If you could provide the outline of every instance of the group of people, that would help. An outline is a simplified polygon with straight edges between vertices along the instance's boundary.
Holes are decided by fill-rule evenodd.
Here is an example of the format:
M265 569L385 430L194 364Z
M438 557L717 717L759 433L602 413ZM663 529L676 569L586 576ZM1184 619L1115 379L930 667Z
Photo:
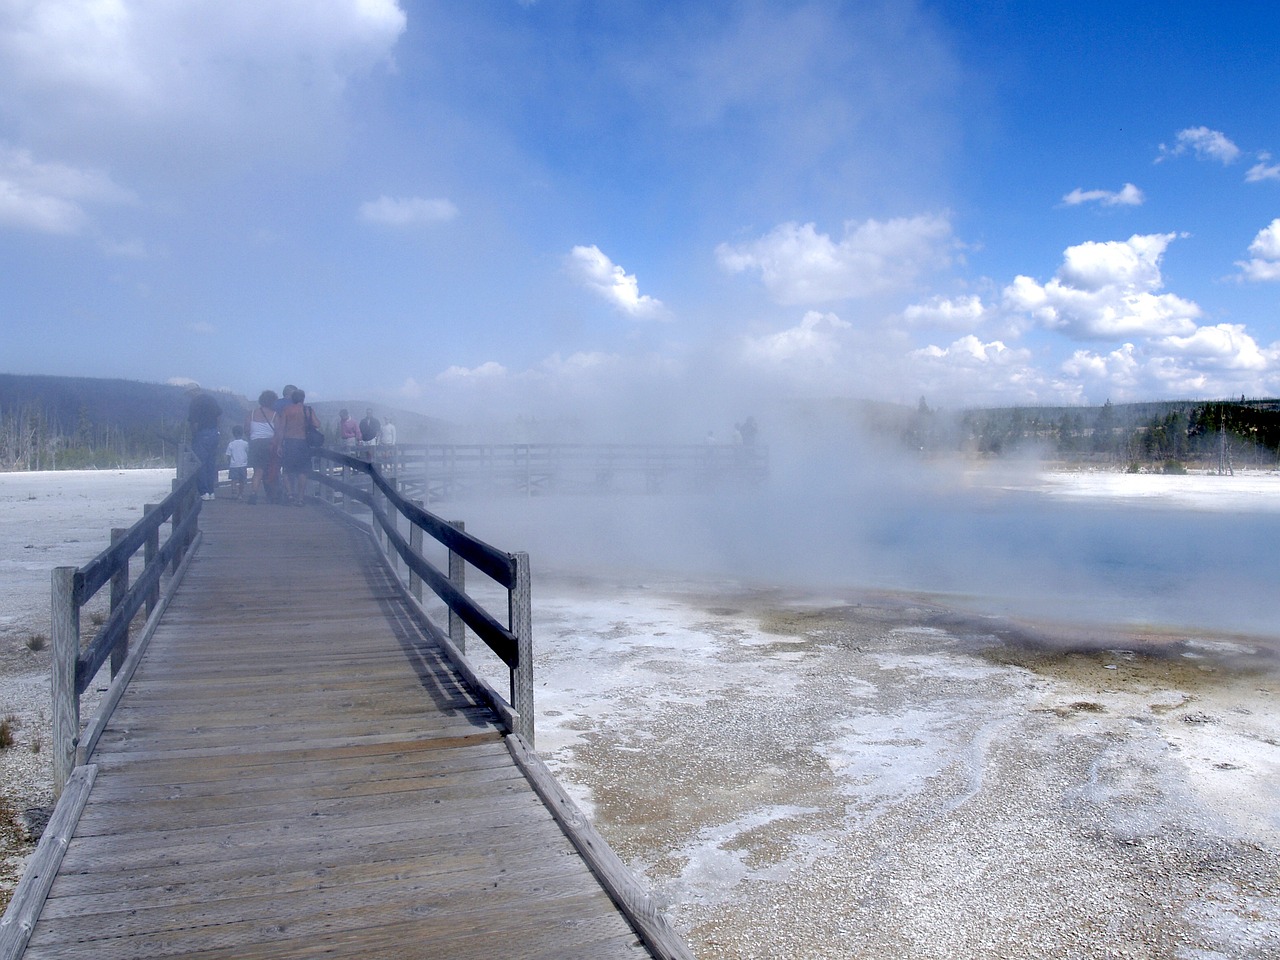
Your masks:
M393 446L396 442L396 429L389 415L383 422L378 419L370 408L363 419L357 422L345 408L339 411L339 435L345 451L350 452L380 446Z
M243 498L245 489L249 485L248 504L256 504L261 495L269 502L303 505L308 474L311 466L311 453L307 440L308 427L322 429L314 410L305 403L305 392L289 383L279 395L274 390L263 390L243 426L232 427L233 438L225 449L231 481L238 498ZM200 392L191 400L188 416L192 433L192 449L199 462L197 486L203 500L213 500L218 480L218 421L222 412L214 397ZM251 485L248 474L251 468L253 472Z

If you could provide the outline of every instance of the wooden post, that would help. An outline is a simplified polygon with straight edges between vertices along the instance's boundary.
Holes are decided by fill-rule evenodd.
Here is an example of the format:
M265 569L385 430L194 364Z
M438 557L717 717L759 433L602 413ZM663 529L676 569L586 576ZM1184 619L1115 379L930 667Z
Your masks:
M384 496L383 500L389 525L392 530L398 533L400 512L393 504L389 497ZM399 555L392 545L391 538L387 536L385 548L393 574L399 579ZM385 478L393 490L398 490L398 482L395 476Z
M518 714L518 729L513 731L523 737L532 749L534 745L533 659L530 568L528 554L524 552L514 554L516 562L516 583L509 592L509 627L517 640L518 663L516 669L512 671L511 684L512 706Z
M149 530L144 546L144 569L151 566L159 550L159 527L158 525ZM148 618L154 610L159 601L160 587L158 581L149 593L146 602L146 611ZM145 504L143 508L144 516L158 510L158 504Z
M460 592L465 593L465 573L466 563L463 557L450 550L448 557L448 577L451 584ZM448 629L449 637L459 651L465 653L465 623L460 616L450 608L448 618ZM465 531L465 523L461 521L449 521L450 525L460 531Z
M110 609L112 614L123 601L129 587L129 561L127 557L113 575L110 582ZM127 626L124 636L118 644L112 649L110 659L110 674L113 679L121 668L128 653L128 631ZM126 528L111 528L111 544L114 545L120 541L129 530Z
M417 523L410 523L409 537L411 550L419 559L422 555L422 529ZM423 597L423 586L421 578L414 569L410 568L408 576L408 583L410 591L417 601L421 604ZM414 500L413 503L420 508L423 508L423 500Z
M171 536L175 535L186 515L186 503L181 499L176 502L170 519L171 527ZM170 571L171 575L176 574L183 555L186 551L186 543L176 551L172 559ZM180 480L174 479L172 486L172 490L176 491L180 485ZM196 501L196 508L199 509L199 501Z
M76 673L80 650L80 608L76 590L77 567L57 567L52 571L51 616L52 675L51 680L52 706L53 773L55 797L60 795L75 766L76 752L80 732L79 695L76 686Z
M430 476L431 472L430 467L430 444L424 444L423 451L423 463L422 467L423 489L423 500L421 505L425 508L430 502Z

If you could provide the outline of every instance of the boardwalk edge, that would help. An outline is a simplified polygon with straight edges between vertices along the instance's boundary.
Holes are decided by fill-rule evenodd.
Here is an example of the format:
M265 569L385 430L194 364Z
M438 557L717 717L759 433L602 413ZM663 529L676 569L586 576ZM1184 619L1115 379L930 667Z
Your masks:
M436 644L460 674L471 691L496 713L510 734L517 730L518 713L471 665L464 654L430 618L426 611L401 579L392 570L385 554L377 543L372 527L321 500L317 502L332 514L356 530L366 535L374 546L380 561L391 575L389 579L401 600L405 603L418 628Z
M88 798L97 774L97 765L80 765L74 769L55 807L54 811L26 868L0 924L0 960L17 960L22 957Z
M185 576L191 561L196 554L203 539L203 532L198 532L178 568L171 577L157 604L148 618L141 633L121 668L113 680L95 715L82 734L77 749L77 763L87 764L99 739L142 658L161 618Z
M660 960L694 960L692 953L633 873L609 846L536 753L519 735L511 734L504 739L510 753L534 789L586 863L654 956Z

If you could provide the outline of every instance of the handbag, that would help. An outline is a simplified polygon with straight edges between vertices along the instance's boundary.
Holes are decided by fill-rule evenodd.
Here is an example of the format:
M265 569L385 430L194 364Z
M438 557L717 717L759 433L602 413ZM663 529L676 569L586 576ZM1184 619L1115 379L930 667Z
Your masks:
M319 448L324 446L325 438L323 432L314 425L314 416L310 406L304 406L305 426L305 437L307 446L313 448Z

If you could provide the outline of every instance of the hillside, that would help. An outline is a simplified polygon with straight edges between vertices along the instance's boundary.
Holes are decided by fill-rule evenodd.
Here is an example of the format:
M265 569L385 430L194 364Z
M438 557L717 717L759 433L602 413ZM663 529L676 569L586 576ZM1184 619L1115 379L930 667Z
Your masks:
M0 469L45 469L173 464L177 444L187 438L186 416L191 392L186 387L116 379L0 374ZM241 419L250 407L246 398L211 390L227 416Z
M98 468L173 465L178 444L189 439L186 418L193 387L118 379L0 374L0 470ZM370 407L380 419L390 415L395 421L400 442L438 442L452 438L453 429L442 421L419 414L361 400L320 402L313 405L328 433L336 434L339 410L346 407L358 420ZM230 439L230 427L243 422L256 400L225 391L209 390L222 408L225 439Z
M1108 463L1130 469L1175 468L1183 462L1275 468L1280 452L1280 400L1165 401L1081 407L1036 406L947 410L931 409L923 397L916 406L847 399L794 401L761 418L762 437L794 430L868 433L922 454L956 454L986 458L1038 456L1067 462ZM116 379L0 374L0 470L172 465L177 445L187 439L186 414L192 388ZM379 419L394 418L400 443L483 442L571 442L578 436L571 422L517 417L509 423L463 428L436 418L360 399L320 401L313 405L330 437L336 437L340 409L346 408L358 420L370 409ZM222 406L224 431L229 440L231 426L244 420L254 400L224 391L210 391Z

